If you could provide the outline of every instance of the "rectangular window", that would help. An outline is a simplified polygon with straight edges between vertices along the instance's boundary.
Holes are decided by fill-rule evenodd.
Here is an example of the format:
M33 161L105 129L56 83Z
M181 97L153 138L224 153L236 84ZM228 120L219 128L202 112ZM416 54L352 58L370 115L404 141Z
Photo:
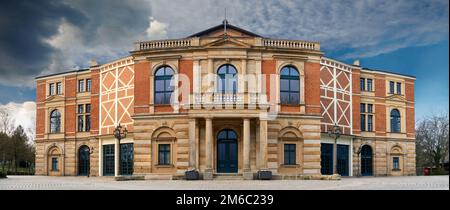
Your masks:
M393 94L394 94L394 82L392 81L390 81L390 92L388 93Z
M360 103L360 113L365 113L366 112L365 107L365 103Z
M367 127L367 131L372 132L373 130L373 115L367 115L367 122L368 120Z
M84 122L84 118L83 120L84 116L83 115L79 115L78 118L78 132L83 132Z
M86 79L86 91L89 92L91 91L91 79Z
M84 105L83 104L79 104L78 107L78 114L80 114L84 113L84 109L83 108Z
M398 82L396 83L397 93L398 94L400 95L401 93L401 84L402 83Z
M56 91L57 93L55 94L60 95L62 94L62 83L61 82L57 82L56 85L57 89L56 87Z
M367 79L367 91L372 91L372 79Z
M360 78L360 89L361 91L365 91L365 79L364 78Z
M51 166L52 164L52 169L50 170L54 171L58 171L59 170L58 167L58 158L56 157L52 157L52 162Z
M103 175L106 176L110 175L114 175L115 169L115 145L113 144L109 144L111 145L103 145Z
M170 165L170 144L159 144L158 147L158 154L159 152L158 159L158 164L161 165Z
M366 128L365 123L366 125L365 121L366 123L365 118L365 114L361 114L360 117L361 118L360 121L360 125L361 131L365 131Z
M91 112L91 104L87 104L84 106L86 106L85 110L87 110L84 112L89 113Z
M84 92L84 80L78 80L78 92Z
M53 83L49 84L49 95L55 95L55 85L56 84Z
M367 104L367 113L372 113L373 111L373 104Z
M86 132L90 131L90 115L86 115L85 118L85 130Z
M296 163L296 144L284 144L284 165L295 165Z
M395 170L399 170L400 169L399 164L399 157L393 157L393 169Z

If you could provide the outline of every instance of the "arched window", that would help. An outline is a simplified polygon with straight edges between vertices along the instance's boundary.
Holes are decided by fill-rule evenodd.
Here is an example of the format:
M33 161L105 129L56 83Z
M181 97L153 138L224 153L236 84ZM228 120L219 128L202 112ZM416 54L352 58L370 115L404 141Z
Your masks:
M171 95L172 95L174 88L171 84L170 84L174 74L174 72L172 68L168 66L163 66L158 69L155 73L154 95L154 103L157 104L170 104Z
M297 69L295 67L291 66L286 66L281 69L280 74L280 103L283 104L299 104L300 102L300 90L299 73Z
M398 109L393 109L390 114L391 130L391 132L398 133L400 133L401 124L400 123L400 113Z
M61 122L61 115L59 111L55 109L55 110L52 111L50 115L50 132L53 133L58 133L60 132Z
M217 72L218 76L218 80L217 89L219 93L231 93L235 94L237 91L237 81L236 74L237 76L237 71L235 67L229 64L225 64L220 67L219 68Z

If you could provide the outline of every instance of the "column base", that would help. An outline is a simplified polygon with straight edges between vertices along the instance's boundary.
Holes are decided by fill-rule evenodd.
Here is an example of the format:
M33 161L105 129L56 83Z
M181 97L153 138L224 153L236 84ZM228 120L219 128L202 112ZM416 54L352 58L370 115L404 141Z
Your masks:
M252 171L249 169L244 169L243 172L243 176L244 180L252 180L254 179L254 175Z
M203 174L203 180L212 180L213 178L213 173L212 169L205 169L204 173Z

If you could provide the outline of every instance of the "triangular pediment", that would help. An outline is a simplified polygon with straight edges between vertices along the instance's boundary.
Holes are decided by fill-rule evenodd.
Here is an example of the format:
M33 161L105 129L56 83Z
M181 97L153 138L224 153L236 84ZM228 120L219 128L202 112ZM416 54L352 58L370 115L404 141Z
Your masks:
M249 48L252 46L248 44L240 41L231 37L225 36L222 37L222 38L213 42L209 43L204 47L209 48Z
M400 95L397 95L396 94L389 96L388 99L393 100L402 101L406 101L406 98L404 96Z
M60 95L50 95L52 96L48 96L45 100L47 102L55 100L64 99L64 97Z
M233 25L229 24L227 24L223 23L221 24L210 28L200 32L194 34L188 37L188 38L193 37L220 37L225 35L232 37L261 37L261 36Z

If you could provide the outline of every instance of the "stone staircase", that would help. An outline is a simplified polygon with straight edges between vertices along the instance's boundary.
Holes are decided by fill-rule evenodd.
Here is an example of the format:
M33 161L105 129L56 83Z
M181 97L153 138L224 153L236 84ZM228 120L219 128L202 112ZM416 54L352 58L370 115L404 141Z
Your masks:
M215 173L213 176L213 180L244 180L244 178L242 174L238 173Z

